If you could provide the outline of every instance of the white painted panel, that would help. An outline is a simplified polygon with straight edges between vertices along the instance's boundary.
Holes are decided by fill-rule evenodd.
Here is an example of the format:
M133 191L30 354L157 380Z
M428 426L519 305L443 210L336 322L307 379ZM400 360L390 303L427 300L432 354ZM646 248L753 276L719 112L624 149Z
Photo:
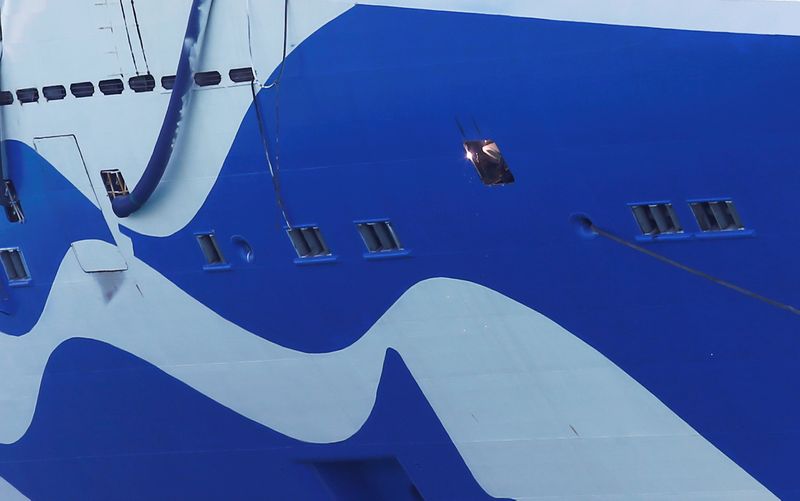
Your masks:
M109 251L107 243L99 240L86 240L72 243L71 248L82 270L88 273L103 272L124 271L128 269L127 264L121 253Z
M4 43L3 66L3 87L13 89L23 87L62 84L68 87L71 82L107 78L123 71L120 61L112 25L113 15L119 16L119 5L115 12L109 12L111 2L48 0L5 0L3 4L2 21ZM13 71L6 71L6 65L12 66ZM128 50L127 57L130 66L130 54Z
M74 135L63 135L60 136L34 138L34 147L39 154L52 165L90 201L98 207L98 200L87 173L83 158Z

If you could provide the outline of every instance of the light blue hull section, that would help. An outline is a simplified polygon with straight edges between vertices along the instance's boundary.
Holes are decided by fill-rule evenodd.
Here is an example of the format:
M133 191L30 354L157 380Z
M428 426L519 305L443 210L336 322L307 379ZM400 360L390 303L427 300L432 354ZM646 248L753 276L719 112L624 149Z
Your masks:
M226 319L274 343L307 353L326 353L352 346L411 286L432 277L450 277L481 284L544 314L610 359L760 483L782 499L800 499L795 456L800 447L797 361L800 356L797 315L731 290L612 241L588 236L574 222L575 214L587 214L597 226L659 254L785 304L800 304L796 199L800 184L798 126L800 111L800 42L797 38L663 30L358 6L322 29L289 55L279 88L262 90L246 115L214 189L191 224L174 235L158 239L122 229L132 237L136 256ZM0 475L32 499L131 499L484 499L489 497L471 473L401 359L390 351L373 413L360 433L341 443L315 446L291 439L236 414L132 356L97 342L74 340L60 347L48 365L32 427L20 442L0 448ZM0 243L42 249L26 255L36 284L5 291L10 315L0 317L0 330L24 336L38 320L62 255L72 241L88 238L110 240L99 213L65 221L58 214L85 209L48 164L25 145L8 143L10 167L40 177L28 183L24 173L18 187L31 221L3 231ZM503 186L485 187L464 155L463 140L494 139L501 148L517 182ZM748 232L701 235L688 204L692 199L734 199ZM642 240L628 204L671 201L686 232L673 239ZM355 222L389 219L408 252L369 260ZM297 261L280 207L292 225L319 225L333 256L316 262ZM213 230L231 267L207 271L194 234ZM276 177L264 166L263 127ZM254 250L252 262L242 254L242 239ZM41 182L60 195L42 197Z

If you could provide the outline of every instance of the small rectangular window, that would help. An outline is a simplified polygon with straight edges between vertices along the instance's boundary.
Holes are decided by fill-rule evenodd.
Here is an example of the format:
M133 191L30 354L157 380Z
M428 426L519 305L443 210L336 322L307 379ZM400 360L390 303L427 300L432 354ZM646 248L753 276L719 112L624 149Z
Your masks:
M63 85L55 85L43 87L43 95L47 101L61 100L65 98L67 94L66 89Z
M120 79L111 79L107 80L100 81L98 85L101 92L105 95L117 95L121 94L124 90L124 82Z
M370 253L375 253L395 251L403 249L392 226L389 221L361 223L356 225L367 248Z
M0 106L6 106L14 103L14 96L12 92L8 91L1 91L0 94Z
M39 93L38 89L34 88L26 88L24 89L20 89L16 91L17 99L22 103L29 103L38 102L39 98Z
M698 223L698 225L703 232L725 231L736 231L745 229L734 203L732 200L719 200L715 201L707 201L691 202L690 206Z
M326 256L330 256L331 253L323 238L319 227L314 226L312 227L294 228L286 230L297 253L300 258L310 258Z
M172 90L174 87L176 79L176 75L173 75L169 76L165 76L161 78L161 84L164 89L168 90Z
M232 69L229 72L229 77L232 81L236 83L247 82L251 82L255 80L253 69L249 67L244 68L240 68Z
M673 207L671 203L654 203L650 204L633 205L632 210L635 218L641 230L644 235L653 236L680 233L683 231Z
M202 72L195 74L194 79L196 84L201 87L219 85L222 79L221 74L217 71L210 71L206 72Z
M113 199L120 196L125 196L129 194L129 191L122 174L120 171L115 169L116 170L105 170L101 171L101 176L108 195L110 199Z
M206 262L206 266L216 266L225 265L226 263L225 259L218 245L214 233L206 233L202 234L196 235L197 240Z
M0 250L0 261L1 261L9 283L15 283L30 281L30 275L21 252L18 248L9 248Z
M90 82L78 82L70 85L70 90L73 95L77 98L92 97L95 91L94 83Z
M149 75L143 75L131 77L129 80L129 85L132 90L136 93L149 92L153 91L155 87L155 80L153 76L148 74Z
M466 141L464 145L466 152L467 159L470 160L476 169L483 183L491 186L502 185L514 183L515 179L509 167L496 142L492 140L480 140L478 141Z

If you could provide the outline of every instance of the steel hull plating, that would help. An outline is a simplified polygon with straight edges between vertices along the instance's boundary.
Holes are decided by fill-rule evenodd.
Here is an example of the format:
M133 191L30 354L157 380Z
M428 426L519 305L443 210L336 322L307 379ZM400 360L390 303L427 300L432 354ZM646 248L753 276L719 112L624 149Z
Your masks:
M5 283L0 344L0 474L9 484L5 497L39 499L792 499L800 497L793 466L800 406L795 404L798 315L774 304L798 305L794 202L798 181L796 164L800 38L768 29L769 15L753 15L749 33L739 14L720 16L719 26L651 9L639 20L616 21L584 11L537 16L515 1L499 10L450 2L351 6L339 1L316 0L287 15L287 58L282 62L282 3L217 1L212 8L199 70L221 72L223 84L194 89L164 178L142 210L127 218L116 218L98 173L118 168L132 187L143 172L169 97L167 90L2 106L6 177L14 182L26 222L1 224L0 247L21 249L31 281ZM132 70L168 76L178 52L151 49L183 28L188 1L159 24L154 5L135 3L142 45L103 41L129 50ZM503 186L485 186L464 153L464 140L496 140L516 180ZM727 199L736 202L744 230L701 232L689 203ZM654 238L641 235L630 205L671 203L683 232ZM356 224L389 220L402 249L374 255L365 247ZM25 41L12 31L10 62L3 61L3 88L17 89L39 77L20 60ZM286 230L317 227L331 253L313 258L298 257ZM206 262L197 237L214 236L221 262ZM253 66L257 83L230 83L227 70ZM21 18L35 27L59 6L47 10ZM578 223L588 219L618 240L594 234ZM772 12L776 5L764 0L751 8Z

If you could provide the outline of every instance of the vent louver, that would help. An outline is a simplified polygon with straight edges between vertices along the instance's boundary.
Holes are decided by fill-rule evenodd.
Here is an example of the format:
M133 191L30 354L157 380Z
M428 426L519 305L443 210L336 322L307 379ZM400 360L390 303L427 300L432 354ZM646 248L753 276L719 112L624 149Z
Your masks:
M332 255L323 238L319 227L313 226L312 227L294 228L286 230L297 253L300 258L312 258Z
M743 230L744 226L732 200L721 200L717 201L711 201L691 202L690 206L692 210L702 232L725 231L732 231Z
M654 204L650 204L632 205L632 211L641 230L644 235L653 236L680 233L683 231L675 213L671 203L658 203Z
M358 223L357 227L367 248L370 253L376 253L394 251L400 250L402 247L392 226L389 221L381 221L379 222Z
M225 259L218 245L214 233L207 233L196 235L197 240L206 261L206 265L213 266L217 266L226 264Z
M18 248L0 249L0 258L8 280L10 283L19 282L29 281L30 277L21 252Z

